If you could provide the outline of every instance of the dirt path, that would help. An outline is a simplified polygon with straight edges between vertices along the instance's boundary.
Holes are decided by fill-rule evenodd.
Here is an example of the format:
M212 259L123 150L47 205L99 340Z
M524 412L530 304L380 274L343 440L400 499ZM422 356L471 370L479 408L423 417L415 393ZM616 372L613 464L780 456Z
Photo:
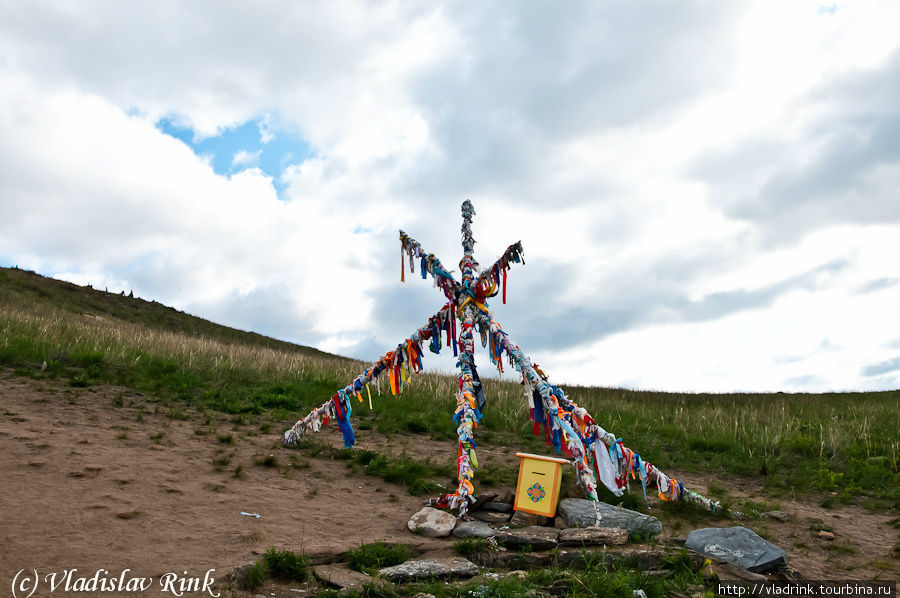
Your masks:
M216 434L199 435L194 431L210 429L196 413L188 420L170 419L165 413L153 414L154 405L137 396L122 395L123 408L112 405L122 390L106 387L79 389L48 386L40 382L0 377L0 505L0 588L9 589L14 574L22 568L36 569L41 573L74 568L93 574L99 567L115 572L130 568L134 574L157 577L166 572L201 574L213 567L222 578L235 567L256 561L259 553L273 546L294 550L347 549L365 542L411 540L445 551L446 543L410 535L405 526L410 514L421 508L422 498L406 496L401 488L369 476L348 473L340 461L310 459L301 461L302 469L254 465L253 457L274 454L284 466L294 451L279 450L275 431L253 437L249 426L235 426L224 416L211 423L223 437L232 433L234 444L221 443ZM212 460L234 453L228 465L216 472ZM242 511L261 514L261 519L239 515ZM234 468L242 465L241 477L234 478ZM139 422L140 405L146 406Z
M155 577L171 572L199 575L214 567L216 579L223 579L234 567L253 562L272 545L297 551L342 550L378 540L421 544L422 549L448 554L453 543L410 535L405 526L409 516L421 507L422 499L405 495L403 488L347 469L342 461L309 458L301 451L288 451L279 447L280 428L261 433L259 425L241 424L222 414L202 414L158 405L114 387L72 388L54 383L15 378L0 372L0 503L0 588L8 588L19 569L37 569L41 574L73 568L92 574L99 569ZM896 561L889 556L898 534L887 522L891 518L851 506L827 510L813 503L785 502L781 508L792 517L787 523L755 521L749 524L787 551L790 564L809 578L896 578ZM419 458L448 455L447 443L418 438L389 441L369 432L359 432L360 446L397 454L404 451ZM516 464L513 448L482 446L478 451L481 462ZM834 529L837 539L829 543L813 535L810 520L821 520ZM319 438L338 445L340 434L328 428ZM684 473L685 481L705 491L704 479ZM278 468L256 464L271 454L278 460ZM757 489L744 483L740 490L749 496ZM679 528L669 535L685 536L690 528ZM260 519L240 515L241 511L261 514Z

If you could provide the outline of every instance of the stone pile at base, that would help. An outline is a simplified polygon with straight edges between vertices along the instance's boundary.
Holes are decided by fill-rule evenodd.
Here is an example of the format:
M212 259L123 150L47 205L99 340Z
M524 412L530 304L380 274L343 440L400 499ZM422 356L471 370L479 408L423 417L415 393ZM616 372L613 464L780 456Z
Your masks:
M662 525L657 518L624 508L577 498L567 498L560 501L557 518L552 519L513 510L509 503L484 501L479 510L472 510L470 520L458 520L449 513L430 507L425 507L411 517L407 526L411 532L429 537L482 538L495 538L499 543L516 546L528 545L537 550L539 546L551 548L560 543L571 545L619 545L627 543L629 537L649 538L662 532Z

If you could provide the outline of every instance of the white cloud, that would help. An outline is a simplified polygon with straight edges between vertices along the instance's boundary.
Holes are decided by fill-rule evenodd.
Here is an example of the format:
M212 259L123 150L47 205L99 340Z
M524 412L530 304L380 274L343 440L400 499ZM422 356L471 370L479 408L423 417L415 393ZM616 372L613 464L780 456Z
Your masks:
M403 228L456 270L460 202L469 197L476 205L477 258L486 266L511 242L523 240L527 263L509 274L509 305L491 302L499 322L560 381L693 390L818 390L885 386L897 378L862 375L886 360L900 297L897 241L896 182L900 151L889 133L896 122L897 39L891 25L900 19L900 4L858 0L821 15L817 4L612 3L576 6L565 12L532 3L512 12L505 5L277 3L253 8L207 1L188 5L24 4L0 8L0 245L0 259L83 283L136 293L246 328L367 358L401 340L440 306L441 296L420 278L399 287L397 229ZM205 159L153 126L163 116L193 128L200 139L256 119L262 143L272 141L272 127L293 132L309 144L312 157L283 171L281 199L258 167L259 152L237 151L231 177L217 176ZM861 144L833 143L839 133Z
M258 150L254 152L249 152L245 150L239 150L234 155L232 162L232 166L242 167L244 168L257 165L262 152L262 150Z

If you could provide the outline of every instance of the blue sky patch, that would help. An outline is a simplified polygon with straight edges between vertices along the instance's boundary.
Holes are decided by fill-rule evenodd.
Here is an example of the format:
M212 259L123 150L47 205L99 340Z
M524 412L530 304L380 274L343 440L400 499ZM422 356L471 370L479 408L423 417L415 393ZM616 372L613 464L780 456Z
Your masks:
M185 143L199 156L209 156L212 167L216 174L228 176L250 167L257 167L273 178L273 185L279 194L286 188L279 178L287 166L301 163L313 155L311 148L303 139L286 131L272 127L265 119L255 119L225 130L217 136L197 139L192 128L179 126L174 118L162 118L156 124L156 129Z

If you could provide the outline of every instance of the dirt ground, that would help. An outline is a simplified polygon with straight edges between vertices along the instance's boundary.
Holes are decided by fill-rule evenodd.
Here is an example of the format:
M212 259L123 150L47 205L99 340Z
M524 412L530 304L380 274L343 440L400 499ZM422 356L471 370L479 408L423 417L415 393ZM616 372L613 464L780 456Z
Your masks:
M406 496L403 488L346 468L345 463L281 449L278 425L261 434L258 423L242 425L219 413L207 424L203 415L185 410L173 414L145 398L114 387L71 388L58 382L35 381L0 372L0 588L10 588L19 570L38 571L39 577L77 567L80 576L105 569L115 576L127 568L130 576L159 577L167 573L201 577L211 568L218 585L235 567L255 562L270 546L298 551L341 550L376 541L413 543L428 554L451 554L452 542L413 536L406 529L407 518L421 507L423 498ZM790 520L747 522L788 553L789 564L808 578L897 578L897 563L890 555L898 534L888 523L891 517L851 506L825 510L813 500L780 502ZM452 447L420 437L389 443L366 430L357 432L361 447L415 454L450 458ZM479 447L479 461L515 463L514 448ZM810 529L813 521L823 521L834 529L836 539L829 542ZM755 484L741 481L734 496L754 495ZM318 437L339 444L340 432L329 427ZM685 474L684 481L704 492L706 480ZM282 467L267 467L256 463L272 453ZM680 526L668 536L686 536L691 528ZM732 524L721 520L693 527ZM231 433L233 444L220 440Z

